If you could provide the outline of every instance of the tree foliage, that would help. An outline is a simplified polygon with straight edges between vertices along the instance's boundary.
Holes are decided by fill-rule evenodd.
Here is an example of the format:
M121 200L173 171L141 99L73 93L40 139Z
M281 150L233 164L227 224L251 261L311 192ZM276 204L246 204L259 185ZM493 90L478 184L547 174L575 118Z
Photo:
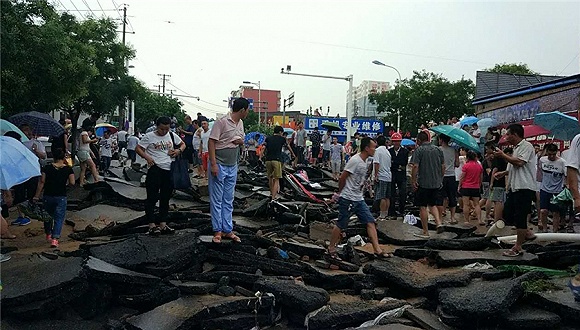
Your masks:
M250 110L248 116L243 120L244 122L244 128L247 133L252 132L258 132L263 133L267 135L272 135L273 133L273 128L274 127L263 124L259 124L259 115L252 110Z
M444 122L453 117L460 117L465 114L473 113L473 108L471 104L475 90L475 84L470 80L462 79L454 82L450 81L439 74L423 71L414 71L412 78L398 81L394 89L378 94L370 94L369 99L377 105L377 112L385 114L384 121L392 123L397 123L397 111L400 110L401 120L401 131L406 132L416 132L418 127L432 120L436 122Z
M536 75L540 74L534 71L529 68L527 64L523 63L501 63L497 64L492 68L485 69L484 71L490 72L501 73L511 74L532 75Z
M135 102L135 116L136 118L135 127L139 129L143 132L148 128L151 121L155 121L158 117L163 116L176 117L179 123L183 123L184 121L185 114L182 109L182 104L178 99L163 95L151 92L143 83L135 80L133 84L132 92L129 97Z

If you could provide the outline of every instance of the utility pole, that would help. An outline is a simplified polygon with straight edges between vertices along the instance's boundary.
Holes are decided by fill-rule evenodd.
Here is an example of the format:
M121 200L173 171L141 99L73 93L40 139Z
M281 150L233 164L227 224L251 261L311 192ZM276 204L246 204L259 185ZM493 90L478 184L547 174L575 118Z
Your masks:
M168 91L171 97L173 96L173 92L177 90L174 89L168 89Z
M157 88L157 91L160 95L161 93L161 85L153 85L153 87Z
M127 21L126 16L127 18L127 8L126 4L124 4L123 11L123 25L122 34L123 32L122 38L122 42L124 46L125 44L126 36L125 38L126 33L126 29Z
M170 76L172 75L164 74L158 74L162 79L162 83L161 87L162 89L162 93L165 94L166 81L167 82L168 82L168 78L172 77Z

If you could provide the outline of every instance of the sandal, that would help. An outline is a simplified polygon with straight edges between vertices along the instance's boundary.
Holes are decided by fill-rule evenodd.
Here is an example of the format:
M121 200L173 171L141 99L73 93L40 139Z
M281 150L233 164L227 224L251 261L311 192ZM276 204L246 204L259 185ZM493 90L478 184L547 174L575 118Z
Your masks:
M227 234L223 237L230 239L235 242L237 243L241 243L241 239L236 235L232 232L231 232Z
M517 257L523 255L524 252L521 250L514 250L513 248L511 249L506 251L502 253L503 256L508 257Z
M214 237L213 235L212 242L217 244L221 243L221 239L222 239L221 235L215 235Z

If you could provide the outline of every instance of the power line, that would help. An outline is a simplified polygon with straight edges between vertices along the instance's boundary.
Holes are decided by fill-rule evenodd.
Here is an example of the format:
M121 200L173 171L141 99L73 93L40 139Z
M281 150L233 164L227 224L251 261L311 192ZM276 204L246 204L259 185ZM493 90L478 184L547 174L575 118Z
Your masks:
M182 89L170 82L168 82L168 84L174 87L181 92L191 97L195 97L189 93ZM199 99L197 100L217 107L224 108L228 108L228 107L220 105L219 105L209 102Z
M101 10L101 12L104 12L105 11L101 5L99 1L100 0L97 0L97 3L99 7Z
M94 13L88 4L86 0L82 0L85 5L86 5L88 9L91 13L93 16L94 17L96 17L95 13Z
M561 70L555 75L559 75L567 69L570 64L572 64L576 59L577 58L580 56L580 53L577 53L575 57L571 59L569 63Z
M68 12L69 11L60 0L57 0L62 8L64 8L64 12L65 10L68 14Z
M212 105L218 107L229 108L226 106L220 105L205 101L200 99L199 101Z
M74 3L73 0L70 0L71 3L75 9L80 15L83 19L87 19L86 18L82 13L81 10L80 12Z

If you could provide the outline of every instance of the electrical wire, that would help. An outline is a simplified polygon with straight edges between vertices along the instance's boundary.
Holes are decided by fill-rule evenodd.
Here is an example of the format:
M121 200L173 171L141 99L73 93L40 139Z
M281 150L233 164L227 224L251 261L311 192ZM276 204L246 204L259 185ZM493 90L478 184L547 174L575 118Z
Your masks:
M92 10L88 4L86 0L82 0L85 5L91 13L94 16L92 17L96 17L95 13Z
M83 19L87 19L86 18L82 13L81 10L80 12L74 3L73 0L70 0L71 3L75 9L80 15Z
M559 75L558 76L568 68L568 66L574 62L580 55L580 53L577 53L575 57L571 59L569 63L561 70L555 75Z
M170 82L166 82L170 85L174 87L181 92L188 96L198 98L194 96L187 92ZM206 101L199 99L199 101L209 104L213 106L219 107L222 108L229 108L226 106L220 105Z
M101 10L101 12L104 12L105 11L101 5L99 0L97 0L97 3L99 7Z
M69 11L60 0L57 0L61 7L64 8L64 12L65 10L68 14Z

